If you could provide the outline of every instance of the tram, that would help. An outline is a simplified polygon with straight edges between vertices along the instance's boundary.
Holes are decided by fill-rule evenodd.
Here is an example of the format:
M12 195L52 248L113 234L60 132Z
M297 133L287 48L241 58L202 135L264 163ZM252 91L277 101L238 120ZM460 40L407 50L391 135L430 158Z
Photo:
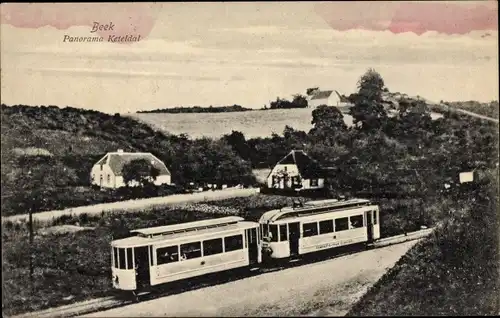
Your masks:
M258 264L262 261L259 223L246 221L240 217L227 217L135 230L131 232L136 236L111 241L112 255L111 259L112 265L113 288L121 290L137 292L146 291L153 286L202 275L217 272Z
M263 256L273 259L279 259L293 257L322 250L360 243L370 243L380 238L379 207L364 199L354 199L341 201L335 200L324 200L312 201L292 207L288 207L269 211L263 214L259 221L262 240Z
M380 238L379 207L362 198L342 201L334 200L320 200L269 211L264 213L258 222L245 221L242 217L232 216L165 226L140 229L132 231L132 237L111 241L111 262L113 287L119 290L137 292L148 291L150 287L212 273L247 267L257 267L268 259L281 259L358 243L370 243Z

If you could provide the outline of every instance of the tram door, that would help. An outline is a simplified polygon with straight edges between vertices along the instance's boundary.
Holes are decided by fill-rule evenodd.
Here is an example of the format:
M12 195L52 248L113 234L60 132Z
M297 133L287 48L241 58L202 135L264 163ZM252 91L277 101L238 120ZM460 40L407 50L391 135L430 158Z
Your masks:
M138 247L134 248L135 262L136 271L137 287L138 288L149 286L150 282L150 276L149 265L150 265L147 245L142 247Z
M258 262L258 254L259 250L257 236L257 228L246 229L246 234L248 245L249 261L250 265L254 264Z
M300 229L300 223L298 222L293 222L295 223L290 223L288 224L289 234L289 240L290 256L295 256L299 254L299 249Z
M373 222L372 211L367 211L366 213L365 211L365 216L367 224L367 228L368 242L372 242L373 240Z

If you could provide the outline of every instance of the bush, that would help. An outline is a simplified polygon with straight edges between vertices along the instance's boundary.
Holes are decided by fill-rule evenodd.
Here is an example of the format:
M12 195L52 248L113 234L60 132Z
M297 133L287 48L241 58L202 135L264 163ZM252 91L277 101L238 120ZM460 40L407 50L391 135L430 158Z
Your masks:
M433 234L419 242L390 269L352 308L347 316L372 316L382 314L392 316L405 315L497 315L500 308L498 297L500 292L499 277L500 264L498 262L499 253L498 246L498 202L497 185L487 185L477 192L465 193L464 199L453 201L447 208L453 208L456 212L436 228Z

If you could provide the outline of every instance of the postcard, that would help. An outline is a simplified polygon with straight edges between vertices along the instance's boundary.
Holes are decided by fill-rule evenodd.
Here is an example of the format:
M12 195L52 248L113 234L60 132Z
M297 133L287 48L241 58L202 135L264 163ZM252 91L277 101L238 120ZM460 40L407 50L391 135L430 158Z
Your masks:
M498 1L362 1L296 2L265 2L9 3L0 4L1 116L2 313L5 317L321 316L500 315L498 188L499 109L498 46Z

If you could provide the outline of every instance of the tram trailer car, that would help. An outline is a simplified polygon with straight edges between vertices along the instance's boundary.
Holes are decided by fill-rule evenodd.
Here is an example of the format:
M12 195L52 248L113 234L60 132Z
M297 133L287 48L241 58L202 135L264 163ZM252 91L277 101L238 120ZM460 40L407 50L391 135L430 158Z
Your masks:
M380 238L379 207L364 199L353 199L344 201L332 200L321 200L308 202L298 207L288 207L269 211L263 214L259 221L262 240L264 258L282 259L333 248L360 243L370 243Z
M187 223L134 230L135 236L117 240L111 242L112 252L112 274L113 288L120 290L137 292L146 291L153 286L216 272L245 267L261 263L261 249L259 227L259 223L246 221L240 217L233 216Z

